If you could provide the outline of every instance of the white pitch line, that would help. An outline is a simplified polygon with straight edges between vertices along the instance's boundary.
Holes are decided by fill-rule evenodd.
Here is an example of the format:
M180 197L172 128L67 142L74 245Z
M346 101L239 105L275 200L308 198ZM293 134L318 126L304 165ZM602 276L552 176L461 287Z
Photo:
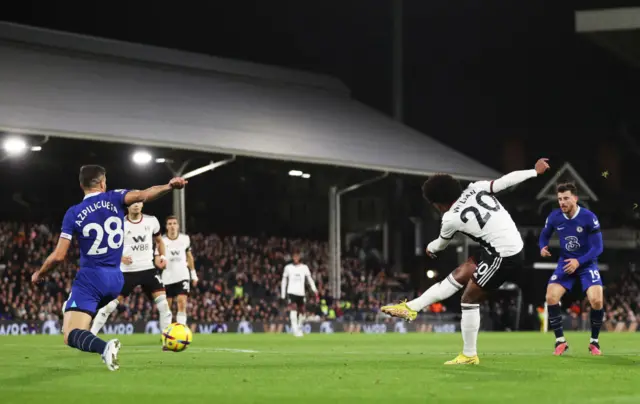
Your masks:
M259 353L259 351L243 349L239 349L223 348L215 348L212 350L216 351L225 352L245 353Z

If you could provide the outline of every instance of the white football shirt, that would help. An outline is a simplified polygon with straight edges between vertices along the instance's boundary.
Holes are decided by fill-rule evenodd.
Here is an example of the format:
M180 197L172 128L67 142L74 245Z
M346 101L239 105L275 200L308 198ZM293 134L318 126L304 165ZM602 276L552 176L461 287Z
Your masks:
M179 233L177 239L172 239L165 235L163 237L165 248L167 263L166 267L162 272L162 277L164 285L179 283L190 280L190 273L187 262L187 252L191 249L189 235Z
M312 278L308 266L304 264L298 264L290 263L286 265L284 269L281 287L281 292L282 298L286 298L285 293L300 296L305 296L305 280L308 281L313 292L317 292L316 286Z
M155 268L153 260L154 256L153 240L160 232L160 224L156 217L143 214L138 222L132 222L126 217L124 224L124 239L123 256L130 256L133 261L129 266L121 262L120 269L124 272L136 272Z
M494 196L494 192L498 192L527 179L537 176L536 170L524 170L510 173L495 181L481 181L470 184L442 218L442 225L439 237L428 245L427 249L434 253L444 249L457 232L462 233L480 244L492 255L503 257L509 257L520 253L524 245L521 235L509 213Z

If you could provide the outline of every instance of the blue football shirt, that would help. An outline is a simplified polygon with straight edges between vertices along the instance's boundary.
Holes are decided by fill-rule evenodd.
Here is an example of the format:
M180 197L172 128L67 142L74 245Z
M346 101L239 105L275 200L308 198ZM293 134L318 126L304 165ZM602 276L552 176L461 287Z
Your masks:
M123 249L124 234L123 225L125 213L125 205L124 200L127 190L113 190L102 193L87 194L82 202L69 208L64 217L60 237L71 240L75 235L78 240L80 251L80 269L87 268L113 268L119 270Z
M564 265L564 259L574 258L578 260L581 266L590 265L596 265L598 256L602 251L602 241L601 230L598 218L594 213L583 207L578 206L577 210L573 218L569 218L563 213L561 209L556 209L550 213L546 221L545 226L541 233L539 243L541 248L548 245L550 238L554 231L558 234L561 250L559 260L559 265Z

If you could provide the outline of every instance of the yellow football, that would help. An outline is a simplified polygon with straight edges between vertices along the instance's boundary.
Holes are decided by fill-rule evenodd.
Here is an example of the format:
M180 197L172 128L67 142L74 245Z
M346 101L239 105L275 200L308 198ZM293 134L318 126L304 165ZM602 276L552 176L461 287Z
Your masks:
M186 349L192 343L192 332L187 326L179 323L171 323L162 333L162 339L163 349L176 352L180 352Z

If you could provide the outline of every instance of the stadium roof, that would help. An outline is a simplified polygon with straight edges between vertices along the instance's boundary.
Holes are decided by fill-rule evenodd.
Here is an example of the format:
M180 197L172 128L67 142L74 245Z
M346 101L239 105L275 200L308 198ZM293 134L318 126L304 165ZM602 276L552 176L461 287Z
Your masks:
M575 29L577 33L586 35L596 43L612 52L623 60L636 67L640 67L640 48L637 43L640 43L640 7L621 7L617 8L604 8L575 11Z
M351 99L347 88L338 80L325 76L160 48L76 35L0 22L0 130L130 143L324 164L419 175L447 172L461 179L474 180L494 178L500 174L470 158Z

